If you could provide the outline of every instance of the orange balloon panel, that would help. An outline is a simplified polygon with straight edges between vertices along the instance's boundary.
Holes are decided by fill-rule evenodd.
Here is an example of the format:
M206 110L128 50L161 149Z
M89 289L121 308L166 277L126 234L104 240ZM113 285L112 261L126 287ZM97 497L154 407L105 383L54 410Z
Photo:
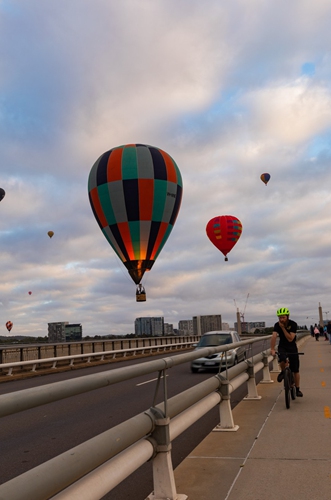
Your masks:
M224 255L226 257L227 253L231 251L231 250L237 242L241 235L242 231L242 225L239 219L233 216L229 215L224 215L222 216L217 216L209 221L206 227L206 231L207 235L210 240Z

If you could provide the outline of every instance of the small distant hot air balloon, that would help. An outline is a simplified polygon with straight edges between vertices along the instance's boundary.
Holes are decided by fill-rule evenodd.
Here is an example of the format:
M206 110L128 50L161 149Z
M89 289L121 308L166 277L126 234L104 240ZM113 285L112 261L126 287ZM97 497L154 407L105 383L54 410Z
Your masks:
M50 238L52 238L54 234L54 232L52 231L48 231L48 233L47 233Z
M10 332L13 326L13 323L11 321L7 321L6 323L6 327L9 332Z
M5 192L3 188L0 188L0 202L5 196Z
M241 235L242 231L242 225L239 219L233 216L229 215L225 215L221 216L217 216L209 221L206 227L206 232L208 237L213 244L222 252L225 257L224 261L228 261L227 255L231 250L237 242Z
M90 204L95 217L105 237L125 266L135 284L139 285L145 272L150 270L168 238L174 226L180 207L182 195L182 180L180 172L175 162L167 153L160 149L152 146L140 144L129 144L122 146L116 147L102 154L93 166L90 172L88 186ZM137 302L140 295L143 299L143 294L137 293Z
M262 175L261 173L260 179L263 180L261 181L265 183L266 186L268 182L269 182L270 178L271 177L269 173L263 173Z
M32 293L32 291L29 291L28 294L31 295Z

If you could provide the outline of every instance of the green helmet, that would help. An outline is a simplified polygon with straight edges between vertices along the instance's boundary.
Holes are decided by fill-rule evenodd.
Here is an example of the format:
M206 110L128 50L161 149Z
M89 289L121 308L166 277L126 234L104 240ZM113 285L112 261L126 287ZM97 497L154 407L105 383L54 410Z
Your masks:
M288 308L283 307L277 310L277 316L279 316L277 317L286 315L289 316L290 314L290 312Z

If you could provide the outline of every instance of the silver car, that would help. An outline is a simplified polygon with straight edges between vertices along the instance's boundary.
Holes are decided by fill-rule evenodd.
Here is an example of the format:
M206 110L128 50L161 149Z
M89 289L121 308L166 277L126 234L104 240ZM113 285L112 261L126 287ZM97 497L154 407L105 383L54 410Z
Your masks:
M241 346L227 351L225 359L225 353L216 353L191 361L191 372L196 373L201 369L213 369L226 368L226 363L228 367L230 367L246 359L246 346ZM196 350L207 347L228 345L234 343L242 341L236 331L212 331L204 334L197 345Z

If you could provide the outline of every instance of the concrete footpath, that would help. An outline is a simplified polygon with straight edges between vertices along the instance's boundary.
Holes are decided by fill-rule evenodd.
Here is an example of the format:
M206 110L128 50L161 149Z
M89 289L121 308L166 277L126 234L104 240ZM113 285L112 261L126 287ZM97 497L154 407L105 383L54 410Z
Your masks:
M258 384L258 394L263 398L255 401L242 401L233 411L234 424L240 426L237 432L212 432L175 470L176 489L178 494L186 494L190 500L279 500L279 498L290 498L294 500L331 500L331 345L322 338L317 342L312 337L305 337L299 345L299 352L305 352L305 356L300 356L301 388L304 397L291 402L291 408L286 410L283 387L277 380L277 373L270 373L274 383Z

